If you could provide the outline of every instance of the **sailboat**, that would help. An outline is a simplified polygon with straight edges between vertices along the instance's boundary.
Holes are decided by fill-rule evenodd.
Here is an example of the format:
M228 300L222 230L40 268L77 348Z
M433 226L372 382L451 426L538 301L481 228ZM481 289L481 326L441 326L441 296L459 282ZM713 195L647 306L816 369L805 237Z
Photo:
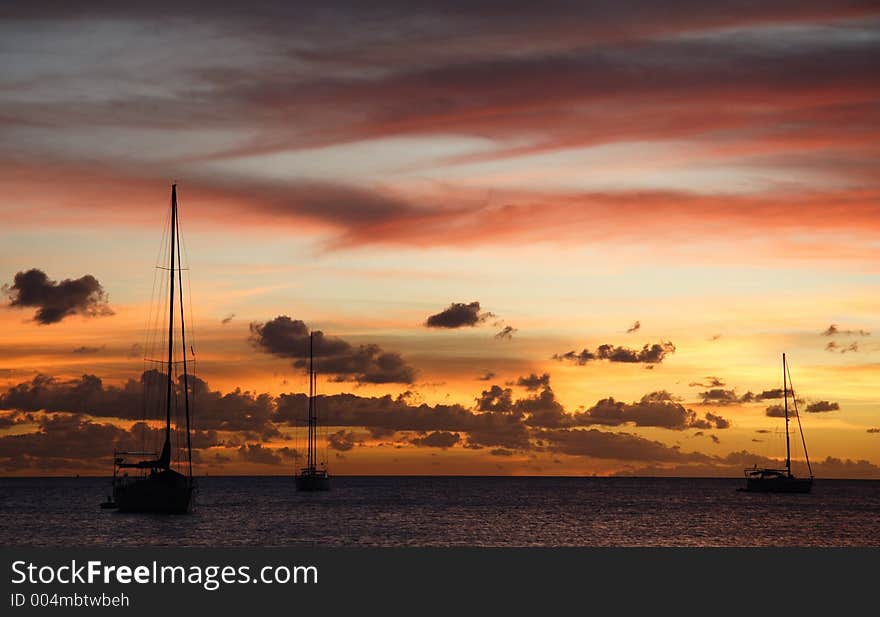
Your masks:
M316 401L317 377L314 365L313 340L313 333L309 335L309 395L308 418L307 453L307 462L296 477L296 487L298 491L326 491L330 489L330 478L324 462L319 469L317 462L317 416Z
M744 470L746 481L746 486L743 490L750 492L800 493L810 493L813 481L813 476L797 406L797 400L791 387L791 381L790 372L787 365L785 353L783 353L783 384L786 452L785 469L761 468L755 467ZM791 470L791 445L790 447L788 396L791 391L794 408L809 473L809 478L795 477Z
M189 383L184 313L183 288L176 184L172 185L168 271L168 301L167 360L164 374L153 372L163 382L164 398L164 441L161 452L114 452L114 467L112 487L112 499L100 505L105 508L112 507L124 512L188 513L192 510L196 486L192 474ZM184 467L183 473L174 468L172 463L172 408L180 415L178 393L174 383L175 365L181 365L181 386L185 415L185 459L176 461L179 467ZM183 360L175 362L175 339L178 332ZM126 457L153 457L130 463ZM179 313L179 332L175 331L175 312ZM180 288L175 299L175 281ZM175 430L179 436L180 427L175 422ZM180 305L174 306L176 298Z

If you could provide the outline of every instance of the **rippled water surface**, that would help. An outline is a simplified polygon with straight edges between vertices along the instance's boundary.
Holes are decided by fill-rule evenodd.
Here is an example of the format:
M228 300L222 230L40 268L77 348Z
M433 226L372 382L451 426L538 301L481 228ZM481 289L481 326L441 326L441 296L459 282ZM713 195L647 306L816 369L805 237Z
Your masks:
M63 546L683 546L880 546L880 481L817 480L810 495L749 494L735 491L743 481L728 479L372 477L339 477L330 493L296 493L292 477L209 477L200 479L196 512L178 516L126 514L98 508L108 491L109 480L96 478L0 479L0 545Z

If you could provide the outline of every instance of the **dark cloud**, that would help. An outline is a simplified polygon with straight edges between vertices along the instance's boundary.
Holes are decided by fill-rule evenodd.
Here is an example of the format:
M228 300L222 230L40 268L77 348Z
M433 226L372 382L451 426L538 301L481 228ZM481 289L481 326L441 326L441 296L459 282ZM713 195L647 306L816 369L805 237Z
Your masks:
M60 282L53 281L41 270L35 268L24 272L19 272L15 275L13 285L3 285L3 293L7 295L10 307L37 308L33 320L42 325L57 323L69 316L78 314L89 317L114 315L108 304L108 297L102 286L94 276L86 275L76 279L65 279Z
M720 443L720 439L715 435L714 434L710 434L709 436L712 441L716 444L718 444Z
M71 353L80 354L94 354L98 353L107 347L103 345L101 346L81 346L73 349Z
M720 388L713 388L709 390L698 394L701 404L722 405L728 405L742 402L741 398L732 390ZM748 397L749 401L753 397Z
M144 351L142 345L138 343L133 343L129 349L126 354L126 358L144 358Z
M37 375L29 382L23 382L9 388L0 395L0 409L13 409L27 411L74 412L92 416L133 420L143 419L145 415L158 417L159 409L164 409L165 374L157 371L144 371L139 381L129 379L121 386L107 385L97 376L88 374L76 379L64 380L44 375ZM277 435L277 430L271 419L273 411L273 397L267 394L256 394L237 390L225 393L210 390L206 382L190 374L189 379L193 419L201 430L248 431L265 438ZM176 384L177 394L182 394L182 380Z
M843 336L861 336L863 337L870 336L870 332L863 329L851 329L841 330L836 324L832 324L820 334L823 336L834 336L838 335Z
M137 422L127 429L108 423L98 423L78 414L56 413L41 415L33 420L39 423L35 432L0 436L0 469L10 470L25 469L76 470L84 470L97 473L106 473L111 466L113 449L126 451L143 450L145 445L149 448L160 445L165 431L153 428L143 422ZM193 438L194 456L202 449L222 444L215 435L207 432L197 432Z
M324 374L334 375L336 381L354 381L360 383L413 383L417 372L406 363L398 353L382 351L378 345L372 344L354 346L339 338L325 336L322 331L314 330L313 335L313 345L318 371ZM251 341L257 348L282 358L292 359L295 368L307 368L309 353L309 329L304 322L285 316L279 316L268 322L250 324Z
M875 434L880 433L880 427L875 427L877 428L872 427L872 428L867 429L867 433L871 433Z
M781 388L774 388L776 389L764 390L759 394L755 396L755 400L759 401L768 400L778 399L783 398L784 394L784 390Z
M859 343L855 341L845 346L843 346L834 341L830 341L825 345L825 350L829 352L838 352L842 354L850 352L859 352Z
M539 376L536 373L532 373L525 377L518 377L516 384L517 386L526 388L526 390L532 391L536 391L540 389L549 387L550 377L549 373L544 373Z
M221 325L225 325L231 322L235 317L235 313L231 313L227 315L221 320Z
M514 333L518 331L517 329L511 326L507 325L500 331L495 334L494 337L500 339L512 340Z
M695 412L674 401L672 396L666 390L645 394L640 401L628 404L610 398L602 399L586 411L575 414L575 422L579 425L600 424L610 426L619 426L625 424L646 427L656 427L677 430L694 428L701 429L724 429L730 426L729 421L716 414L708 413L700 419Z
M509 449L503 448L496 448L489 451L489 454L493 456L503 456L505 457L514 455L515 451Z
M348 451L354 448L356 441L355 435L353 431L340 430L329 435L327 440L329 448L339 451Z
M578 365L584 365L591 361L602 360L607 360L611 362L632 363L643 363L654 364L662 362L667 355L675 352L675 346L670 342L650 345L646 343L641 350L637 350L608 344L600 345L594 352L584 348L580 353L574 351L554 355L553 359L571 362Z
M540 431L536 436L547 443L547 448L553 452L604 459L612 459L633 461L680 462L692 461L697 462L707 462L712 459L706 455L698 453L682 453L678 447L671 447L657 441L649 440L633 434L621 432L609 432L596 429L556 429Z
M465 327L474 327L495 316L490 312L482 312L479 301L475 301L470 303L452 303L444 310L428 317L424 325L430 328L444 328L451 329Z
M509 412L513 410L512 390L508 388L502 388L497 385L493 385L487 390L483 391L477 401L477 410L485 412Z
M494 372L488 371L482 375L478 377L477 376L477 380L482 381L489 381L493 379L497 376Z
M519 415L512 413L476 412L459 405L411 405L405 400L387 395L380 397L363 397L347 394L321 395L316 398L321 423L326 426L347 427L364 427L373 430L377 429L424 432L441 431L467 433L472 443L489 446L497 445L516 448L528 447L528 432ZM307 408L307 396L303 394L282 394L277 398L276 422L301 422Z
M781 464L780 460L767 457L743 450L738 452L732 452L723 457L707 457L706 461L698 461L670 466L649 465L629 471L626 475L647 476L645 475L674 477L741 477L742 469L756 465L760 467L777 467ZM876 478L880 473L880 467L866 460L842 459L829 456L822 460L811 462L815 476L826 478ZM802 462L795 463L803 466L803 472L807 471Z
M689 387L719 388L723 388L726 384L720 378L713 376L706 376L706 383L698 382L694 382L688 383Z
M714 424L715 428L720 429L725 429L730 427L732 423L719 415L717 415L710 412L707 412L705 416L706 420L709 424Z
M441 448L446 449L454 446L461 441L459 433L454 433L442 431L434 431L423 437L418 437L410 439L410 443L417 446Z
M783 405L776 404L768 406L765 410L765 415L769 417L784 417L785 411ZM793 409L789 409L789 416L793 417L796 415Z
M548 382L539 393L535 396L517 400L514 407L516 411L527 415L524 422L532 427L559 428L570 426L573 421L573 417L565 412L564 408L558 401Z
M824 400L807 404L805 411L811 413L815 413L835 411L839 410L841 406L836 402L831 402Z
M34 421L32 414L26 414L16 411L11 412L7 411L5 412L0 412L0 429L5 429L16 425Z
M246 462L268 465L279 465L283 463L285 459L292 459L297 457L298 453L293 449L286 447L274 448L266 447L261 444L244 444L238 448L238 455L240 459Z
M633 333L638 331L641 327L641 323L637 320L626 331L626 333Z

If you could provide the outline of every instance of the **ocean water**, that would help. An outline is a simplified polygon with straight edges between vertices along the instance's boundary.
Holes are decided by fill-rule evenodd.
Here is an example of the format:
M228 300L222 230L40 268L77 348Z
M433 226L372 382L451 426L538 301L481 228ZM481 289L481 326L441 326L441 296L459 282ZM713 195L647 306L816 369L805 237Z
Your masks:
M109 480L100 478L0 478L0 546L93 547L198 546L218 547L249 546L551 546L880 546L880 481L817 480L809 495L754 494L735 491L744 481L735 479L476 477L338 477L329 493L296 493L292 477L200 477L196 511L189 515L124 514L98 508L109 490Z

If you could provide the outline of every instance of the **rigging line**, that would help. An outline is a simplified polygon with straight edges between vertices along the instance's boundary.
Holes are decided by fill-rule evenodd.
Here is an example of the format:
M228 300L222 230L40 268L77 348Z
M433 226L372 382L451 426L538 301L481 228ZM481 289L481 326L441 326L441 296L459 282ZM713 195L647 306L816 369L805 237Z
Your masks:
M182 273L179 269L178 272L180 311L180 321L182 352L183 384L185 407L187 457L190 478L192 474L192 465L190 423L189 382L187 372L187 350L185 334L183 287ZM178 240L177 251L177 259L179 267L181 266L180 253L180 243ZM177 233L179 238L179 217L175 215L175 225L177 225Z
M794 402L795 414L798 422L798 426L804 450L807 465L810 476L812 479L813 474L807 451L804 434L802 428L799 411L797 405L797 400L794 394L794 390L790 374L790 368L786 367L788 374L788 379L791 386L793 402Z

